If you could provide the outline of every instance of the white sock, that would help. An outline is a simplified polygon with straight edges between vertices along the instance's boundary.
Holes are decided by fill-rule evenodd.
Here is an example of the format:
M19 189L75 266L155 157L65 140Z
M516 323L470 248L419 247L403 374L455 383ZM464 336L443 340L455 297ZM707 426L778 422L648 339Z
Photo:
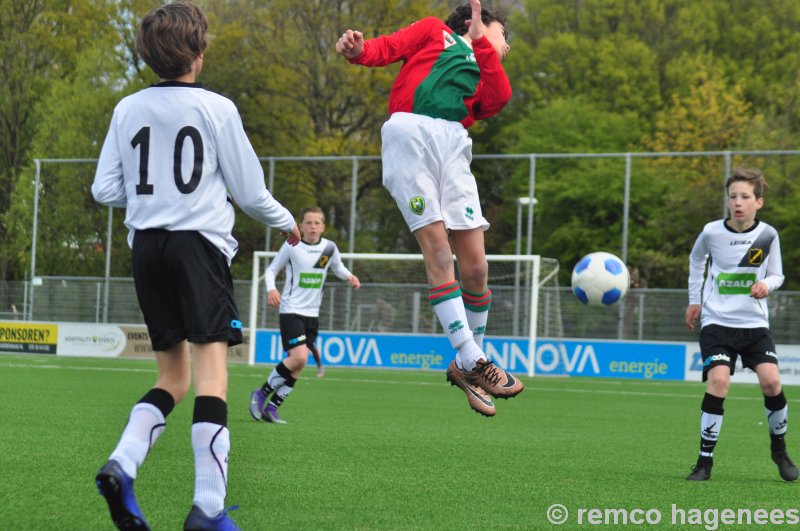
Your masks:
M475 293L462 289L462 298L465 308L468 325L473 333L473 337L477 345L482 349L488 318L489 309L491 308L492 295L490 290L486 289L484 293Z
M117 461L127 475L135 480L138 468L140 467L150 449L165 429L165 419L162 413L155 405L148 403L137 403L132 409L128 422L117 446L109 458Z
M456 362L457 367L469 371L473 370L478 360L483 359L487 359L486 355L482 349L477 344L474 340L470 339L459 347Z
M450 342L452 347L456 349L472 337L472 333L468 325L466 313L462 300L458 297L441 302L433 306L435 312Z
M723 415L715 414L701 411L701 448L700 455L706 457L712 457L714 448L718 439L723 419Z
M217 424L206 422L200 422L192 424L192 443L195 459L195 491L193 503L210 516L216 516L224 510L224 502L226 494L228 459L230 448L230 437L227 427Z
M270 388L274 390L279 388L286 382L286 378L282 376L278 373L277 368L273 368L272 372L268 378L267 382Z
M430 289L428 297L452 347L458 351L457 358L457 366L468 371L473 369L477 360L486 357L483 351L473 339L473 334L470 328L460 288L457 282L453 281Z
M488 311L475 312L465 308L468 325L472 332L475 343L482 349L486 330L486 325L488 321Z
M277 389L275 393L279 398L280 403L278 405L282 404L286 398L291 392L295 386L283 385Z
M770 434L775 435L783 435L787 432L788 422L788 404L781 409L782 410L775 411L765 408L768 421Z

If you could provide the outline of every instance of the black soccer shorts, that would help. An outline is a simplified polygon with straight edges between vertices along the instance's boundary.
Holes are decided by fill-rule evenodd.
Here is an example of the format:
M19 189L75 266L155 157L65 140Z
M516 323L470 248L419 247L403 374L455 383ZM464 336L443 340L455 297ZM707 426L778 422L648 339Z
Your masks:
M161 351L171 348L185 339L193 343L203 344L224 341L230 346L242 344L242 325L233 295L233 285L227 260L221 252L197 231L169 231L161 229L137 230L134 237L132 257L133 271L137 295L154 351Z
M287 352L301 345L313 345L318 335L319 321L317 317L310 317L297 314L287 314L281 313L279 317L279 324L283 349Z
M730 370L730 375L734 374L737 357L741 355L743 367L754 369L757 364L768 363L778 364L774 340L768 328L751 328L739 329L712 324L702 327L699 340L703 363L703 373L702 380L707 382L707 373L713 367L719 365L727 365Z

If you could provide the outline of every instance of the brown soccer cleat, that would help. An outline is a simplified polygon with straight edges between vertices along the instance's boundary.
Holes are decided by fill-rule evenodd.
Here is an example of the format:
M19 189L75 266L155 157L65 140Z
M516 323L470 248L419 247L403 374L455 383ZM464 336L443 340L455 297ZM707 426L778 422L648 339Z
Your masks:
M465 373L455 365L455 361L452 361L448 367L446 373L446 377L450 384L458 387L463 390L467 397L470 407L479 414L489 417L496 415L496 409L489 395L482 389L467 382L465 378Z
M466 381L474 386L481 388L493 397L505 399L513 397L522 392L524 388L524 384L509 373L493 364L493 362L479 359L472 371L464 373L464 377Z

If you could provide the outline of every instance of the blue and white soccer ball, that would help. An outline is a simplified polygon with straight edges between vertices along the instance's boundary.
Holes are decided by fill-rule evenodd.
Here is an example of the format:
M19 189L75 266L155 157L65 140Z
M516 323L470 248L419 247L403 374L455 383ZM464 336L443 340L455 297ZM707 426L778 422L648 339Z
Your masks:
M630 285L630 278L627 266L615 255L605 252L593 252L580 259L573 269L572 276L572 291L580 302L587 305L612 306L618 303L626 295Z

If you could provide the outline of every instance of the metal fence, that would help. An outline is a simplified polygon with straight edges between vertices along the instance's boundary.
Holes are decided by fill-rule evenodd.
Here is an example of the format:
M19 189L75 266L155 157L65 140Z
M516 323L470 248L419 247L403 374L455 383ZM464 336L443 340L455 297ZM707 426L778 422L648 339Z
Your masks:
M601 153L476 155L474 164L476 175L489 175L491 179L504 179L511 175L527 176L527 190L522 197L510 198L506 197L492 198L506 204L511 200L517 215L516 254L543 254L533 247L534 209L548 204L552 198L538 196L537 181L557 174L562 165L589 164L580 171L599 172L607 179L611 179L621 195L621 229L618 249L610 249L628 263L631 210L631 194L637 185L635 179L639 175L651 175L643 162L681 158L694 164L704 160L712 162L713 175L720 175L720 194L712 203L718 204L720 215L726 215L722 184L730 176L734 162L758 160L769 166L774 173L790 173L787 163L800 164L800 150L743 151L662 152L658 153ZM269 190L279 190L278 197L290 197L302 174L315 172L319 175L337 175L335 194L342 214L348 212L345 219L347 244L339 247L344 252L397 252L397 249L357 249L357 235L360 230L385 223L384 219L375 219L369 202L360 207L359 190L365 182L380 189L380 156L309 156L305 157L261 157ZM30 267L30 280L45 275L70 274L50 267L37 267L37 241L51 229L40 225L40 213L48 211L47 194L42 193L51 177L45 169L80 168L79 175L70 175L71 183L77 178L88 191L97 159L35 159L35 169ZM110 278L113 242L123 238L119 219L121 215L108 208L103 251L105 255L105 271L98 270L95 274ZM271 230L265 229L263 250L271 250ZM103 289L104 307L109 307L110 287L107 281L108 289ZM697 231L709 219L697 219ZM615 161L612 167L602 166L604 161ZM712 212L705 212L712 219L718 216ZM32 290L27 297L36 297ZM329 220L331 226L336 220Z
M683 322L688 297L685 290L631 289L621 309L588 307L577 302L570 289L545 286L540 291L537 331L539 337L559 337L661 341L697 341L697 332L690 333ZM0 305L0 320L23 320L77 322L108 322L122 324L143 324L132 279L128 278L111 278L107 307L104 292L107 281L104 277L42 277L41 285L31 286L29 282L10 282ZM379 322L377 310L357 297L349 298L344 295L350 290L347 284L331 278L326 284L320 321L322 329L354 332L439 333L439 323L433 317L421 325L402 315L395 315L389 326ZM800 317L800 292L785 292L777 291L768 298L771 326L776 342L786 344L800 343L800 330L796 325ZM237 303L246 328L250 301L250 281L235 281L235 294ZM488 329L489 335L512 336L512 323L492 319L491 314ZM511 304L514 299L512 288L492 287L494 305ZM427 284L415 286L385 284L371 287L383 292L393 289L406 292L416 289L427 295ZM269 310L258 326L278 329L277 310ZM518 309L522 323L528 323L528 309L522 303ZM32 309L27 294L35 289L35 305ZM350 316L350 322L345 322L345 315Z

